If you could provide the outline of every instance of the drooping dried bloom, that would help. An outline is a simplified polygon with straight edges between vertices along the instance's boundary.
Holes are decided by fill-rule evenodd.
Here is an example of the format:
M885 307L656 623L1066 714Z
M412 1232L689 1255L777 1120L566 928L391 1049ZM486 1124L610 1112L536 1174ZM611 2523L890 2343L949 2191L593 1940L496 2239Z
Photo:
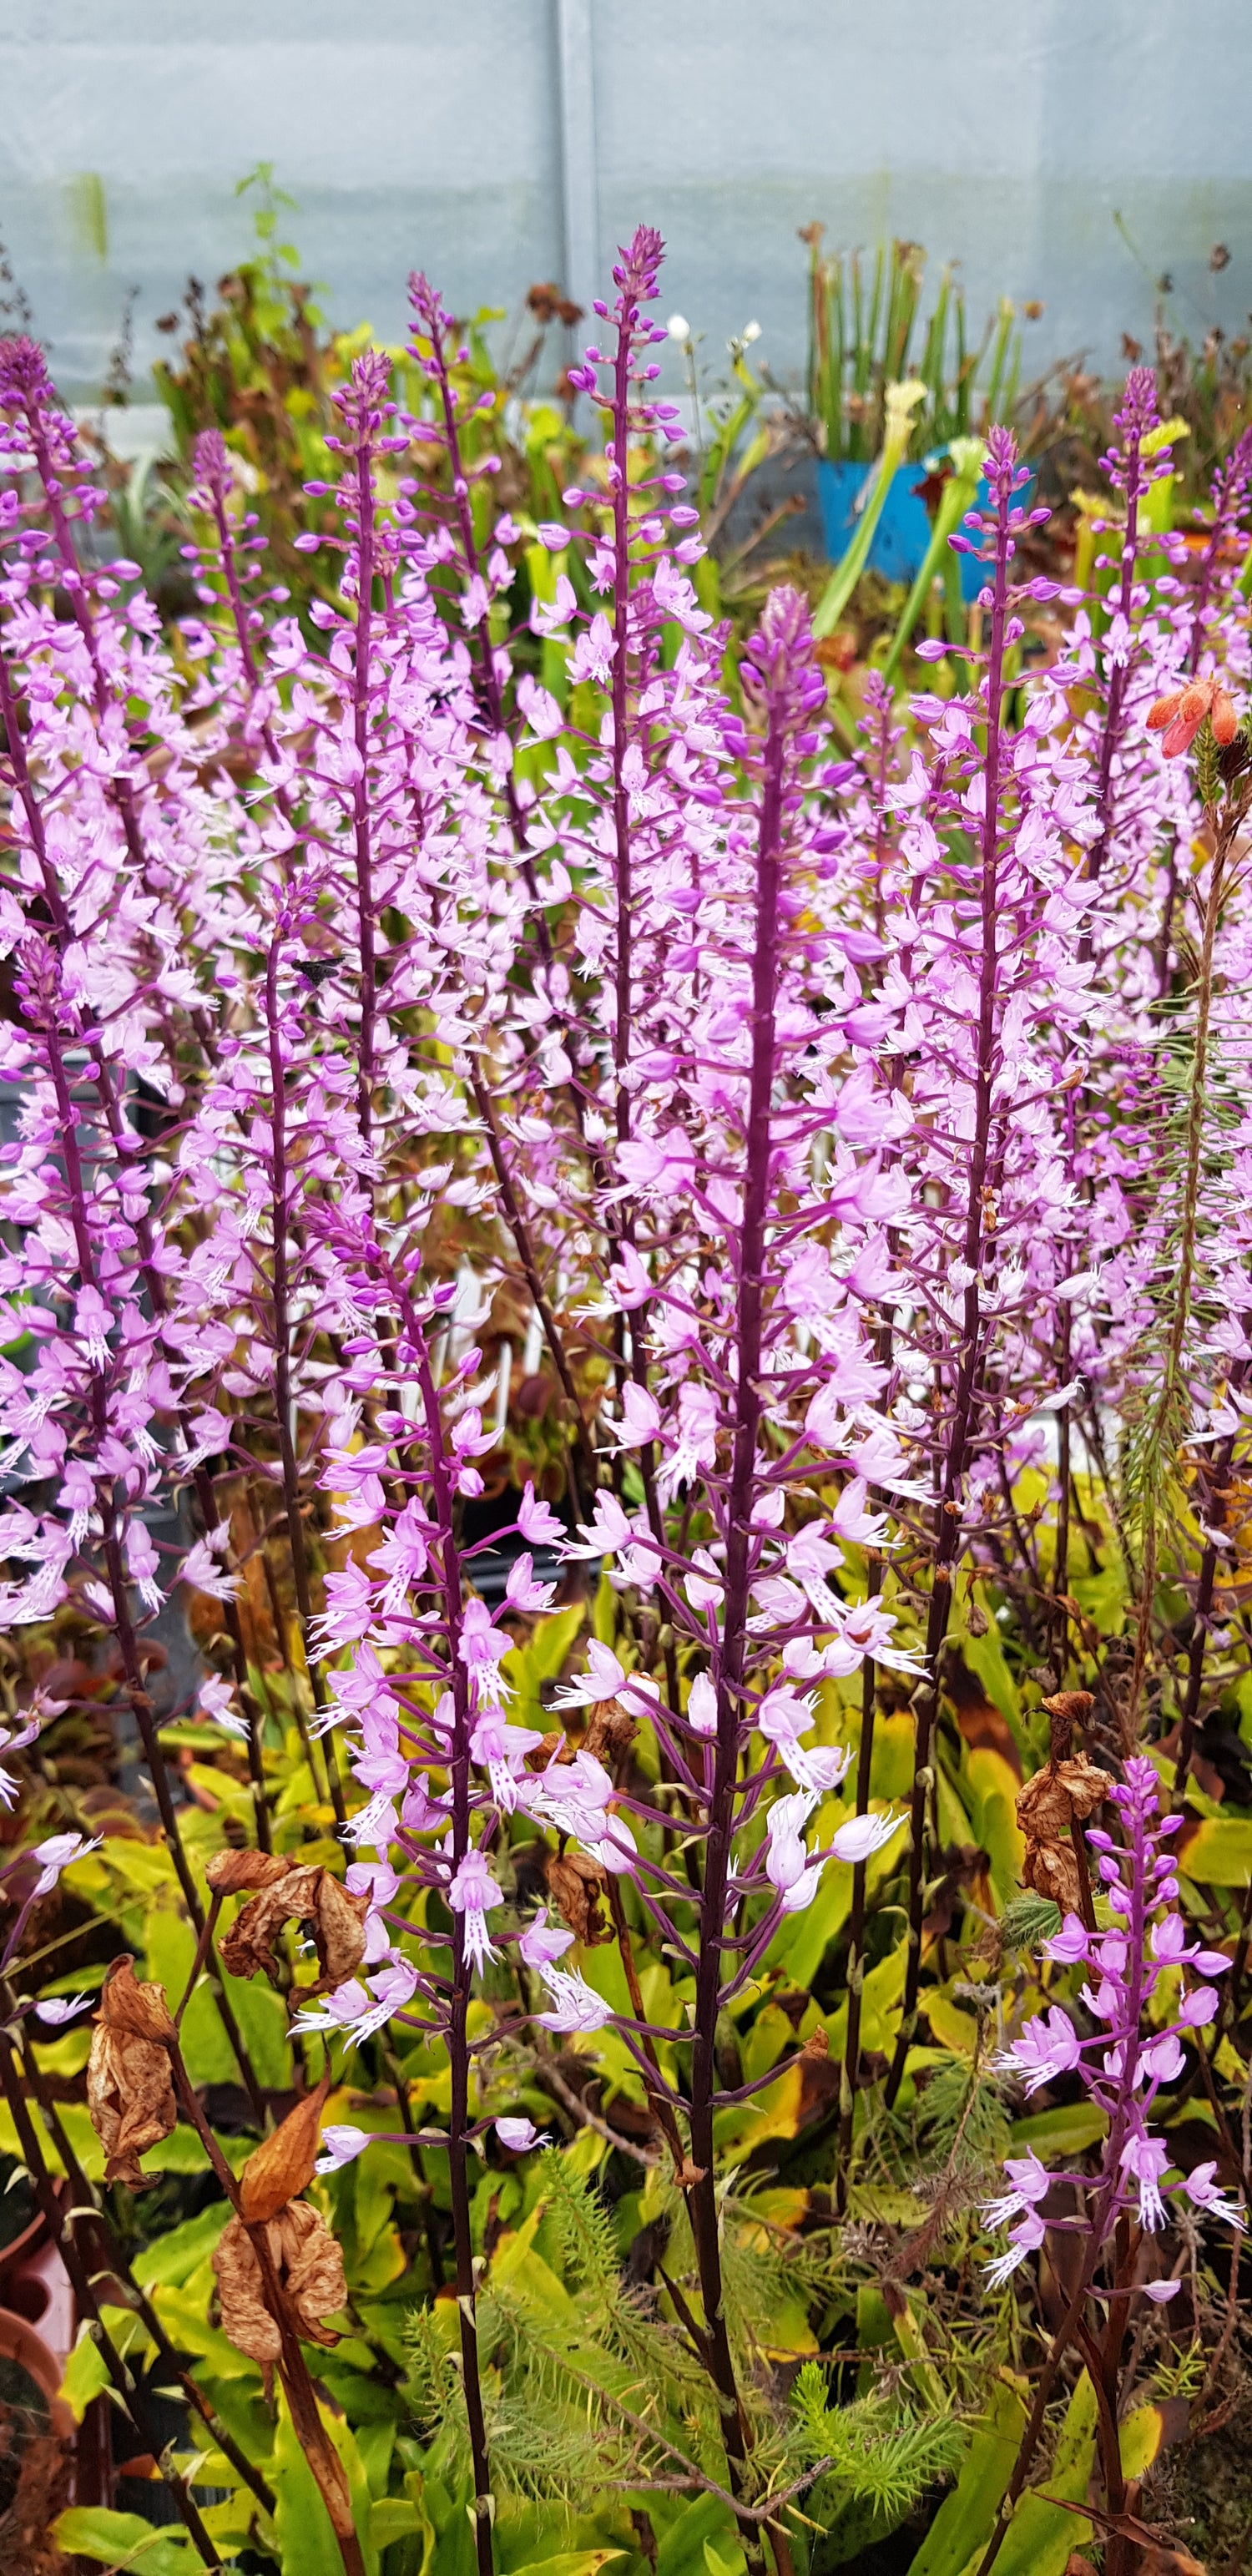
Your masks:
M136 1981L133 1959L126 1956L112 1963L104 1983L94 2026L87 2072L87 2098L92 2121L106 2153L105 2179L139 2191L149 2187L154 2177L143 2172L139 2160L144 2151L172 2132L177 2113L168 2046L175 2032L162 1987Z
M365 1922L369 1899L351 1894L329 1870L319 1865L310 1867L258 1855L225 1855L215 1883L221 1893L228 1885L253 1884L258 1890L243 1907L220 1947L223 1961L230 1974L245 1977L262 1970L272 1981L278 1972L273 1943L287 1921L309 1925L317 1948L320 1973L314 1993L342 1983L354 1975L365 1954ZM231 1864L246 1858L254 1871L258 1860L269 1859L266 1871L243 1881Z
M1110 1777L1083 1755L1047 1765L1027 1782L1016 1799L1017 1821L1028 1843L1022 1865L1022 1885L1056 1902L1064 1913L1077 1913L1080 1905L1080 1877L1071 1837L1075 1822L1085 1821L1110 1793Z
M300 2337L330 2349L339 2338L325 2321L345 2306L347 2297L342 2250L320 2213L307 2202L298 2200L287 2205L265 2225L265 2242L295 2328ZM222 2329L236 2348L261 2364L267 2376L283 2350L280 2330L264 2299L260 2264L243 2220L231 2217L213 2254L212 2265L218 2284Z

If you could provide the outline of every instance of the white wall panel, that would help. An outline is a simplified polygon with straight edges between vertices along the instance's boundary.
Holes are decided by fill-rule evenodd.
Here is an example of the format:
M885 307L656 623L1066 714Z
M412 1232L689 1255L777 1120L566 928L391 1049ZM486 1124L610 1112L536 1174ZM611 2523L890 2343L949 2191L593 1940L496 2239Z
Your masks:
M844 245L897 230L960 262L976 320L1000 291L1046 301L1029 346L1043 359L1080 346L1112 366L1122 328L1147 332L1153 297L1112 221L1120 209L1153 273L1172 270L1185 326L1239 328L1252 304L1252 4L1239 0L1040 0L992 10L960 0L372 0L354 12L337 0L3 0L0 11L0 230L67 387L81 393L100 376L126 287L139 286L138 355L151 356L155 316L176 301L189 270L209 282L248 246L248 224L234 182L261 158L300 202L293 233L336 318L399 332L407 269L425 264L456 305L519 299L534 278L588 273L638 219L658 223L672 246L665 298L706 332L709 352L754 314L779 372L795 374L803 358L803 256L795 229L816 214ZM1207 253L1226 240L1232 265L1214 278Z

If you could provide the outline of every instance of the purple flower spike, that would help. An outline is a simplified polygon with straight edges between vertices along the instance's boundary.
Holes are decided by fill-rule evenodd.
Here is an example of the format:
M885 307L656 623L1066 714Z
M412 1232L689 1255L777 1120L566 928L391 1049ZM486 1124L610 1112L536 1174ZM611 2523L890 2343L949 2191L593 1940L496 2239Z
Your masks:
M1166 2224L1171 2200L1183 2195L1207 2215L1231 2225L1243 2224L1241 2208L1213 2186L1214 2165L1200 2165L1185 2182L1170 2182L1171 2150L1149 2121L1159 2086L1175 2082L1186 2067L1186 2043L1218 2014L1218 1996L1210 1981L1185 1986L1171 2021L1150 2023L1149 2009L1162 1976L1188 1972L1208 1981L1228 1967L1225 1957L1188 1940L1185 1921L1173 1908L1179 1889L1168 1863L1162 1877L1160 1847L1178 1820L1161 1817L1158 1773L1148 1756L1129 1758L1122 1783L1110 1786L1110 1802L1119 1810L1124 1838L1119 1845L1098 1828L1085 1837L1100 1852L1099 1872L1114 1919L1112 1928L1090 1930L1073 1914L1043 1946L1043 1956L1058 1967L1088 1972L1080 1995L1094 2028L1083 2037L1070 2014L1055 2003L1029 2021L996 2062L1002 2072L1019 2077L1028 2096L1061 2077L1077 2074L1090 2100L1108 2119L1099 2177L1056 2176L1086 2192L1085 2216L1057 2222L1086 2236L1094 2257L1109 2243L1124 2212L1132 2213L1147 2233ZM1036 2210L1047 2189L1038 2185L1043 2168L1035 2159L1005 2165L1012 2189L986 2209L989 2224L1002 2225L1028 2202ZM1019 2227L1012 2230L1012 2252L996 2258L987 2277L1000 2285L1031 2246Z

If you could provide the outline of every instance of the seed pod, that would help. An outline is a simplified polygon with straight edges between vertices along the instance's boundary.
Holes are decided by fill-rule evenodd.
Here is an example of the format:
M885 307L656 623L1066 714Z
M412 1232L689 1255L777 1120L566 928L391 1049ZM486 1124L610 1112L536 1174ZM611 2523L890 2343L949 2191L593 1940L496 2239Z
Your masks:
M251 2223L270 2220L307 2189L315 2170L321 2127L321 2115L331 2085L327 2074L314 2092L302 2099L268 2138L257 2147L242 2168L239 2187L243 2217Z

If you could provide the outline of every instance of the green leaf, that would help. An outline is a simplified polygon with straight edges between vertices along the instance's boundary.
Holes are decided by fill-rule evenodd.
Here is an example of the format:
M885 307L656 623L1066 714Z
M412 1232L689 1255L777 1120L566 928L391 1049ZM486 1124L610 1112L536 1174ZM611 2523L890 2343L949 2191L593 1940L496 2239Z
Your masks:
M201 2558L186 2535L155 2527L137 2515L92 2506L71 2508L59 2515L51 2534L62 2553L93 2558L118 2571L138 2570L140 2576L192 2576L203 2567ZM341 2559L335 2576L343 2576Z
M67 2361L60 2394L71 2409L76 2423L81 2424L88 2405L109 2385L110 2373L98 2344L90 2331L88 2321L83 2320L74 2348Z
M1091 2529L1090 2524L1065 2508L1085 2499L1094 2461L1096 2401L1085 2371L1068 2406L1051 2471L1039 2489L1024 2493L1009 2524L996 2564L996 2576L1062 2576L1072 2550L1081 2548ZM975 2566L981 2551L969 2555Z
M144 1925L144 1951L148 1977L162 1985L171 2011L176 2011L185 1991L195 1958L196 1936L190 1921L168 1901L149 1908ZM207 1981L202 1977L188 2003L181 2030L182 2051L194 2086L237 2081L239 2071Z
M975 2549L985 2545L1011 2477L1026 2420L1026 2410L1015 2387L1003 2376L993 2384L987 2412L973 2428L969 2449L955 2488L944 2500L910 2567L909 2576L960 2576Z
M343 2559L327 2510L285 2404L281 2407L274 2448L275 2523L282 2567L299 2576L343 2576ZM345 2421L322 2412L322 2422L343 2463L348 2479L354 2518L362 2546L366 2576L379 2576L378 2549L371 2534L372 2502L354 2437Z
M656 2562L656 2576L708 2576L704 2553L706 2541L711 2540L721 2556L730 2557L738 2549L735 2527L727 2510L715 2498L702 2496L693 2504L682 2506L669 2530L659 2540ZM735 2564L742 2570L743 2561L741 2552Z
M374 2548L382 2552L395 2540L409 2537L421 2531L426 2520L419 2506L407 2497L388 2496L373 2502L370 2513L370 2539Z
M1021 2154L1032 2146L1041 2156L1077 2154L1102 2140L1107 2132L1107 2116L1094 2105L1076 2104L1026 2116L1013 2123L1010 2134L1014 2154Z
M623 2557L627 2554L619 2548L566 2551L537 2562L529 2562L525 2567L512 2571L512 2576L598 2576L598 2571L612 2561Z
M216 2247L230 2213L224 2199L159 2237L136 2255L132 2267L136 2281L145 2289L161 2286L182 2286Z

